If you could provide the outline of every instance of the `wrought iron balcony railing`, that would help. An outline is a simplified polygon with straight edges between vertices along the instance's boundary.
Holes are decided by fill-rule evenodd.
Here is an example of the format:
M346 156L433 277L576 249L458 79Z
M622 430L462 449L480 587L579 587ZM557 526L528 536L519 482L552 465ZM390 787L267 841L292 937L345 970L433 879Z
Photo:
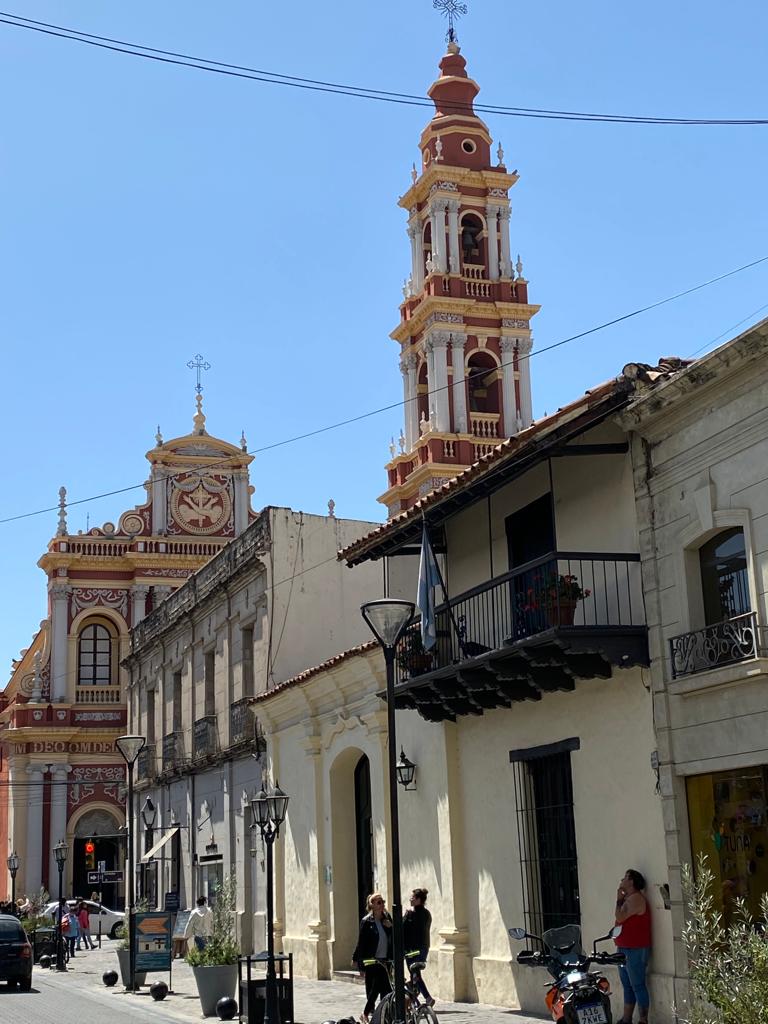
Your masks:
M137 773L139 781L153 781L156 775L155 744L146 744L139 754L137 761Z
M163 772L168 772L182 767L186 760L182 737L180 733L174 732L163 737L162 754L162 768Z
M401 681L482 655L553 629L584 630L617 630L645 625L639 554L554 552L470 589L436 608L437 641L430 651L423 650L419 625L408 630L398 646L396 661L397 680Z
M759 650L756 612L749 612L710 626L671 638L670 645L672 676L676 678L757 657Z
M193 756L195 760L208 757L218 752L218 742L215 715L209 715L195 721L193 728Z
M255 735L254 728L255 717L249 698L244 698L230 705L230 724L229 741L231 747L253 740Z

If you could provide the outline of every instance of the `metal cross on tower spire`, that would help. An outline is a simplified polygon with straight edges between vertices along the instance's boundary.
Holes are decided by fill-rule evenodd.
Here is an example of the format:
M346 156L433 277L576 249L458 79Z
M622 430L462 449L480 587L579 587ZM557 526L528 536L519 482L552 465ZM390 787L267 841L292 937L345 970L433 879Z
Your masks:
M433 0L433 7L442 11L444 15L448 20L448 29L446 37L448 43L457 43L457 38L455 28L455 23L462 15L466 15L468 10L467 4L456 0Z
M197 380L195 389L198 395L202 394L203 387L201 383L201 371L206 371L211 368L211 364L204 359L201 354L197 354L194 359L189 361L187 364L188 368L196 370L196 374Z

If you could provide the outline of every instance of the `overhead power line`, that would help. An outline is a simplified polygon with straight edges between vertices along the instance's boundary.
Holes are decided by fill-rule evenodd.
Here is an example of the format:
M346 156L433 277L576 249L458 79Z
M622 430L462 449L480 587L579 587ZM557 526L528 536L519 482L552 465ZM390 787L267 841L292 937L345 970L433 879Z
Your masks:
M264 70L134 43L0 11L0 23L27 30L149 60L263 83L395 104L433 108L432 101L416 94L330 82ZM664 116L615 114L488 104L483 103L467 104L457 102L452 104L455 109L513 117L627 124L698 126L743 126L768 124L768 118L691 118Z
M554 350L692 294L768 261L768 254L700 283L548 345L532 351L526 355L517 355L518 363ZM419 396L406 400L400 400L318 428L253 449L247 454L255 455L317 436L405 406L411 401L417 401ZM143 488L146 482L142 481L128 486L92 495L88 497L66 502L66 509L93 501ZM0 525L45 514L59 511L59 504L32 511L0 518ZM205 464L200 471L208 472L216 467L230 464L236 456L230 457ZM430 394L451 389L452 383L431 390ZM168 475L170 479L189 474L190 470ZM514 364L511 360L499 364L500 368ZM485 373L485 369L476 372Z

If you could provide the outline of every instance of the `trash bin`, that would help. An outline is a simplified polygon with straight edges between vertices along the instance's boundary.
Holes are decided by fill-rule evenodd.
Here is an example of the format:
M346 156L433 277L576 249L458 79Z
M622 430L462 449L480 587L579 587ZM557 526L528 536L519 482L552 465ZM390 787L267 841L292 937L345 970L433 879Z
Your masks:
M266 952L251 956L240 956L238 963L238 988L239 1018L247 1024L263 1024L266 1000L266 968L269 957ZM279 1021L274 1024L293 1024L294 1020L292 954L274 956L279 1012Z

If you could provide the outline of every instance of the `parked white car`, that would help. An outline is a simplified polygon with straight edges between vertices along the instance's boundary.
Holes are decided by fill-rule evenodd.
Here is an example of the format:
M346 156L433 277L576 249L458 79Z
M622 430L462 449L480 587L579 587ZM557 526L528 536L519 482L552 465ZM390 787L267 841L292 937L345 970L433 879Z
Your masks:
M99 904L89 900L84 900L89 914L91 935L96 938L99 932L99 920L101 924L101 934L106 937L115 938L117 929L123 925L125 916L124 912L111 910L103 905L99 911ZM53 916L54 912L58 906L58 901L48 903L42 912L47 916ZM69 909L73 911L78 901L66 900Z

